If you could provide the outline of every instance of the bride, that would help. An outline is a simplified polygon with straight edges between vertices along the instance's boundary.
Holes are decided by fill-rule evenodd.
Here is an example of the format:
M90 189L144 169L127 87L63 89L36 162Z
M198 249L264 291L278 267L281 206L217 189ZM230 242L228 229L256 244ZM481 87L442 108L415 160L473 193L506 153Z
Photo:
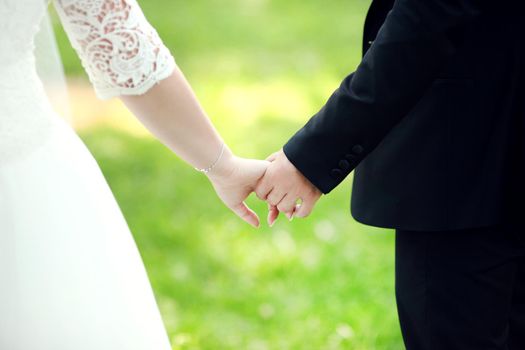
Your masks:
M0 151L0 348L12 350L40 349L45 350L164 350L171 349L145 270L124 218L96 162L73 130L53 111L35 68L33 39L46 12L47 0L0 0ZM239 216L253 226L259 226L258 216L243 203L265 171L267 162L235 157L207 118L170 53L143 15L135 0L54 0L53 5L100 98L119 97L136 116L158 139L195 168L206 174L223 202Z

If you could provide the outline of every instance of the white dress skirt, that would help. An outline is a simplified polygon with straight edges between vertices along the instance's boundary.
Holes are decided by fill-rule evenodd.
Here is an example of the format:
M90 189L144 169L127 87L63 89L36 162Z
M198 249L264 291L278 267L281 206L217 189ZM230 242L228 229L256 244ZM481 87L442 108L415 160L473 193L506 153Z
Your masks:
M21 159L0 167L0 349L13 350L128 350L171 349L143 263L124 218L97 164L82 142L69 126L59 119L44 143Z
M53 112L36 71L32 42L46 9L44 0L1 0L0 5L0 143L0 350L167 350L171 348L144 266L129 229L110 189L93 157L71 127ZM135 0L53 0L58 14L99 96L107 98L121 94L141 94L172 73L175 62L151 26L147 23Z

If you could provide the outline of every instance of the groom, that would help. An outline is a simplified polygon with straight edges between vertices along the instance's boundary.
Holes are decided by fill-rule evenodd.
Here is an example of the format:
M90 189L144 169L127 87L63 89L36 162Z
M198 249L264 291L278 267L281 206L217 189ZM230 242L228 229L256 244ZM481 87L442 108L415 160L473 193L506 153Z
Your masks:
M295 216L307 216L322 193L328 194L355 168L351 210L355 219L369 225L396 229L396 298L402 333L407 349L525 349L525 229L520 225L525 206L516 202L524 200L525 166L525 45L524 12L519 0L374 0L371 6L364 29L364 56L356 71L346 78L321 110L278 152L271 157L272 164L255 190L258 196L289 215L296 209L296 200L303 200Z

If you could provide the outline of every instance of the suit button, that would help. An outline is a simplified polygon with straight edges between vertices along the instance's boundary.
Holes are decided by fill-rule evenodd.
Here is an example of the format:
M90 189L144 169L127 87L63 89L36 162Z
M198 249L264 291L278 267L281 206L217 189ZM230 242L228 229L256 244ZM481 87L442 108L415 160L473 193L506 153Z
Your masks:
M346 160L341 160L338 165L339 165L340 168L344 171L346 171L350 169L350 163Z
M352 152L356 154L360 154L362 153L364 149L363 146L359 145L354 145L352 148Z
M332 169L331 174L332 177L337 180L341 178L343 174L343 172L339 169Z
M352 163L356 161L357 160L357 156L352 154L346 154L345 157L348 161Z

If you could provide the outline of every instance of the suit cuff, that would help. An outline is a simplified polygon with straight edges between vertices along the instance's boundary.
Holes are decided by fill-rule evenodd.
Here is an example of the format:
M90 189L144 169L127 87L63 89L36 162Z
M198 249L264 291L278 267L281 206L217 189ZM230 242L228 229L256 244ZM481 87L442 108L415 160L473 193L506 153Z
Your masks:
M355 168L362 159L364 155L364 147L360 144L355 144L334 154L326 156L320 151L321 147L314 142L309 142L306 130L304 128L299 131L287 142L283 148L284 153L292 164L314 185L324 194L328 194L344 180Z

